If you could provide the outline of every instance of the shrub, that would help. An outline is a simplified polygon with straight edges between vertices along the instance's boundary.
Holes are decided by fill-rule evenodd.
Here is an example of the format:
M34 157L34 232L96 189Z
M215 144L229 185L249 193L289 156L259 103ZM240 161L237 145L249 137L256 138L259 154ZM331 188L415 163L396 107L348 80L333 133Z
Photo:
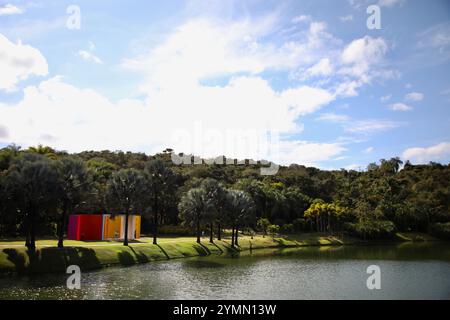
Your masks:
M267 230L272 236L274 238L276 233L278 233L280 229L280 226L278 225L273 224L268 226Z
M351 234L365 239L379 239L388 238L392 237L395 230L395 226L392 221L384 220L377 220L375 221L362 221L355 223L345 223L346 230Z
M293 221L293 226L295 231L304 231L309 230L309 226L308 222L304 219L300 218L298 218Z
M164 235L171 235L188 236L195 235L195 231L191 228L186 226L168 225L162 225L164 226L159 226L158 231L159 234Z
M448 223L439 223L431 224L429 228L429 233L434 236L438 238L445 239L450 239L450 222L446 222Z
M294 232L294 225L292 224L284 224L284 225L280 227L280 232L284 234L289 234Z

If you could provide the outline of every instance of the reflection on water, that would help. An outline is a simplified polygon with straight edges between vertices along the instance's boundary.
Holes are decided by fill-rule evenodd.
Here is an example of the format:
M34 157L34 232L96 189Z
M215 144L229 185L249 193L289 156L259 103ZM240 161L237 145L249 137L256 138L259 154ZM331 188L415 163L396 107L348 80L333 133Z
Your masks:
M279 250L273 249L254 250L252 253L246 252L236 256L215 256L167 261L151 263L124 268L109 268L97 271L82 273L82 290L69 290L65 288L67 275L39 275L28 277L0 277L0 298L19 299L450 299L450 244L413 243L394 246L353 246L296 248ZM372 264L380 265L381 271L381 290L368 290L366 286L367 273L366 268Z

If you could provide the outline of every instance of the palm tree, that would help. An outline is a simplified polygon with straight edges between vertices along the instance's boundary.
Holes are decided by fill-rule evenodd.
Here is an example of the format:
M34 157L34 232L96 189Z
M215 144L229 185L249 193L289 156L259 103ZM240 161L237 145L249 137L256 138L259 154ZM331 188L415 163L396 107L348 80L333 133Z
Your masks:
M211 209L211 205L208 201L208 195L204 188L193 188L188 191L182 198L178 206L179 210L179 217L184 225L189 225L196 228L197 238L197 243L201 243L200 238L201 227L204 222L207 212Z
M145 197L147 194L147 182L143 174L139 171L135 169L123 169L113 174L107 184L106 197L108 205L114 214L125 214L125 224L124 245L128 247L128 222L130 213L142 213L140 212L144 207Z
M36 247L35 242L36 238L37 226L40 216L46 211L52 210L56 204L57 184L57 171L53 161L39 154L24 153L14 161L11 167L11 171L7 177L7 183L14 199L16 204L16 209L19 213L23 211L26 234L26 240L25 244L29 250L34 251Z
M66 227L67 213L72 211L81 204L90 186L90 175L83 161L79 159L69 157L61 159L58 163L58 182L59 200L61 208L61 218L58 225L58 247L63 248L64 231Z
M163 202L164 197L173 197L175 190L175 176L171 169L168 168L162 160L153 160L146 164L145 170L147 177L148 190L152 200L150 205L153 213L153 244L157 244L158 216L163 214L162 210L164 201Z
M224 187L216 180L211 178L207 178L202 181L200 186L207 193L207 197L210 205L210 209L206 217L209 223L210 231L210 242L213 243L213 224L217 222L218 231L217 236L219 241L221 238L221 226L223 218L223 210L226 194Z
M252 200L245 192L237 190L228 190L227 205L228 209L227 212L229 216L229 220L232 226L232 246L238 245L238 234L239 228L253 221L255 217L254 214L254 204Z

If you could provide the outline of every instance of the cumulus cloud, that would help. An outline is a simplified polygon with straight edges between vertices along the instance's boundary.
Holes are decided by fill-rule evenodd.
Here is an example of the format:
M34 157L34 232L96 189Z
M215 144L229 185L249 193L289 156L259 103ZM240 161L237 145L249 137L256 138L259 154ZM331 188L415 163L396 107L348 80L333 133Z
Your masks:
M307 15L300 15L295 17L291 20L293 24L294 23L308 22L312 20L311 16Z
M48 74L48 66L46 60L39 50L29 45L23 45L20 41L16 44L12 42L0 33L0 90L15 90L17 83L33 75L40 76L44 76Z
M353 21L353 15L351 14L349 15L348 15L340 17L340 20L343 22L348 22Z
M404 159L412 161L414 163L427 163L431 161L450 161L450 142L444 142L428 147L419 147L409 148L404 151L402 155Z
M246 158L275 160L273 151L284 145L283 139L269 141L264 137L271 132L279 133L297 132L301 129L295 120L301 115L312 112L330 100L332 96L324 90L307 87L301 87L278 92L273 90L264 79L253 77L234 78L226 87L191 87L175 92L167 90L160 91L145 103L137 100L122 100L117 103L113 103L93 90L80 89L66 83L59 77L55 77L36 86L29 86L24 91L24 98L16 105L0 105L2 120L8 126L3 129L9 133L9 137L0 137L1 142L13 141L25 146L51 142L57 148L72 151L78 151L88 149L112 149L139 150L153 153L160 151L169 146L180 152L199 154L206 157L214 157L224 154L242 159ZM331 146L325 144L323 150L316 146L317 154L308 155L309 162L313 159L319 161L344 150L339 148L330 150ZM284 154L276 159L282 164L293 159ZM308 146L307 141L297 145L302 150ZM290 155L296 154L294 149Z
M424 96L424 94L423 93L415 92L411 92L405 95L405 100L410 101L419 101L423 100Z
M23 9L20 8L11 4L7 4L1 7L0 8L0 16L4 15L8 15L21 14L24 12Z
M391 104L387 107L390 107L388 108L394 111L410 111L414 109L410 106L406 104L402 103L393 103L395 104Z
M367 37L355 40L347 46L327 32L327 26L324 22L310 21L296 33L295 41L285 38L276 43L265 40L275 30L276 20L271 16L261 19L230 22L200 19L189 21L170 32L148 51L122 61L122 67L143 74L145 79L139 87L146 97L142 100L127 99L114 103L93 90L77 88L56 77L25 89L23 100L13 105L0 105L8 138L0 138L4 142L13 141L25 146L49 142L57 148L71 151L109 149L138 150L153 153L171 147L177 152L191 153L205 157L213 157L225 154L230 157L274 160L285 165L293 162L315 165L340 155L346 150L342 143L295 140L291 136L302 132L302 116L322 109L341 95L356 95L358 88L378 75L373 70L387 51L384 40ZM288 72L293 69L307 70L309 76L322 77L337 75L344 80L340 86L324 88L310 85L294 85L287 89L274 89L263 76L265 71ZM374 120L352 122L342 115L341 119L348 132L366 134L396 127L396 123ZM95 45L90 45L90 49L79 53L81 57L94 62L92 55ZM321 120L333 121L330 113ZM214 78L221 78L220 85L215 84ZM272 150L278 150L279 158Z
M98 57L92 53L84 50L79 50L78 53L79 56L84 59L84 60L93 62L99 64L103 64L103 61Z

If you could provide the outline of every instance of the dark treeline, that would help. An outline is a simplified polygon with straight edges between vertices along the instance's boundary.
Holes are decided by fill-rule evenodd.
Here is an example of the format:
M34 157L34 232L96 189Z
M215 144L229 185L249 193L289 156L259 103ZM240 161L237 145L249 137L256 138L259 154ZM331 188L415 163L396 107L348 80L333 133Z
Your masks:
M155 244L159 233L171 228L176 231L188 230L196 235L199 242L201 233L206 231L212 242L214 234L220 240L224 228L232 231L232 244L237 246L239 231L280 231L284 233L301 232L345 232L365 238L389 237L396 231L408 231L433 232L439 235L448 235L450 216L450 166L432 162L427 165L413 165L395 158L370 164L365 172L343 170L329 171L299 165L283 166L275 176L260 176L259 166L241 165L173 165L169 149L154 156L132 152L89 151L73 154L57 151L49 147L40 146L22 150L14 144L0 150L0 238L24 237L28 248L34 249L36 237L56 236L59 240L58 245L62 248L69 214L76 213L142 214L143 218L142 232L153 235Z

